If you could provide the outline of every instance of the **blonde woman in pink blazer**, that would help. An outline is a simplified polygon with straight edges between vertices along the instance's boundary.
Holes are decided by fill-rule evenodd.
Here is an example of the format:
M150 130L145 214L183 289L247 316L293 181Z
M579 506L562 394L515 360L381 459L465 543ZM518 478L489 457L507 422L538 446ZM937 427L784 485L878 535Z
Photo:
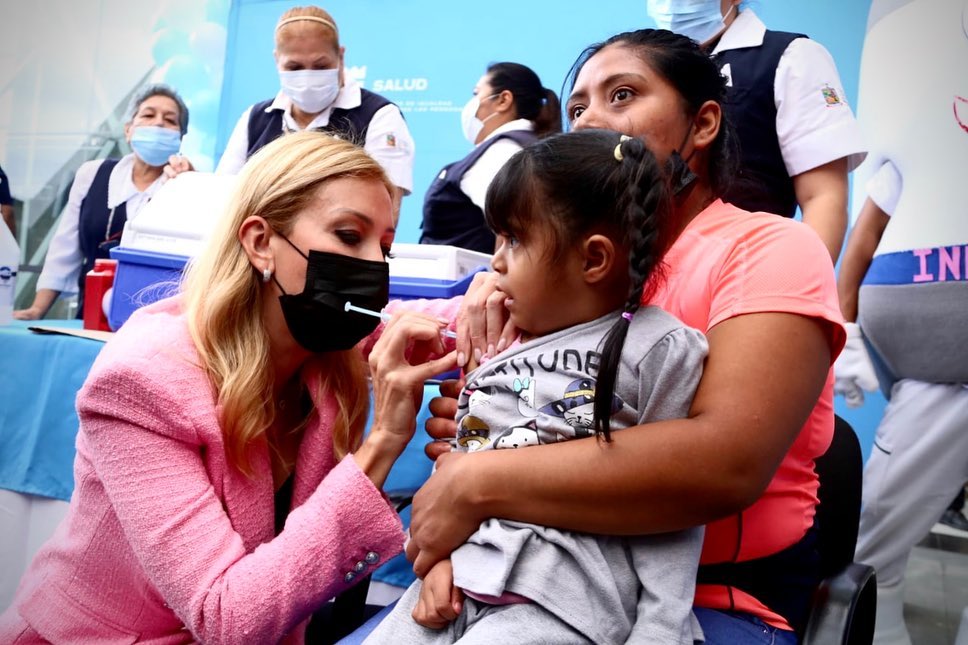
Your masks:
M437 318L413 313L397 314L374 343L375 319L345 311L344 302L380 309L387 302L386 256L393 238L393 187L378 164L361 149L319 133L303 132L275 140L251 158L210 246L190 269L180 295L139 310L103 349L78 397L79 426L74 492L68 516L28 569L13 605L0 619L0 643L234 643L301 642L311 612L400 551L404 537L399 519L380 491L385 477L415 429L415 396L425 379L453 366L454 356L445 352ZM374 394L374 423L366 439L361 439L369 398L362 347L367 347ZM444 356L413 367L407 358L408 347L423 356Z

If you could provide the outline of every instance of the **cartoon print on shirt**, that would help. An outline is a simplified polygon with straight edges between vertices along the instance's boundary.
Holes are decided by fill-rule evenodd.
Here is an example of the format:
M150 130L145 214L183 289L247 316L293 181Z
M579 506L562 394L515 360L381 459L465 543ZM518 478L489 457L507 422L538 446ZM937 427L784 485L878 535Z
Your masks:
M458 418L464 414L473 414L475 408L480 409L480 406L488 405L492 396L490 388L486 387L475 388L468 386L464 394L462 394L458 402Z
M490 443L490 428L484 421L477 417L466 415L460 421L458 425L457 436L457 444L468 451L471 452L482 449Z
M507 449L524 447L539 444L539 441L536 422L532 420L525 425L511 428L509 432L501 436L497 441L495 445L495 449Z
M530 418L537 417L539 413L535 407L536 381L530 377L524 377L513 379L513 389L518 395L518 411L522 416Z
M480 388L474 390L469 393L468 402L468 409L470 413L473 413L474 409L480 406L489 404L492 396L488 388Z
M595 393L595 380L590 378L573 380L567 387L562 398L552 402L540 408L541 413L562 418L573 430L575 439L595 435L593 422ZM622 401L617 397L613 396L612 407L613 414L622 408Z

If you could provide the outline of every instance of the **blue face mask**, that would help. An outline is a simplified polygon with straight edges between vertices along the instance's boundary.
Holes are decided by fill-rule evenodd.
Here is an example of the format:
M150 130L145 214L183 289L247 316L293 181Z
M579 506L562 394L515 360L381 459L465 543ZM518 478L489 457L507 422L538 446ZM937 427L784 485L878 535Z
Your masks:
M704 44L719 34L725 27L725 17L721 12L721 4L719 0L648 0L647 7L648 14L655 22L658 29L665 29L690 38L700 44ZM730 12L735 9L735 5L730 8Z
M136 155L149 165L159 167L164 166L168 161L169 157L179 152L181 141L181 135L180 131L157 126L137 126L131 136L130 144Z

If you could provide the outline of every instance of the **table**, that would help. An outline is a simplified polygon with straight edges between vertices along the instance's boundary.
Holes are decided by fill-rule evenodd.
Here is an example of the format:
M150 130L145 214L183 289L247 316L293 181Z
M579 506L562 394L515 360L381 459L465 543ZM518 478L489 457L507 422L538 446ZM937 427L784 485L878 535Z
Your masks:
M73 336L36 334L26 329L37 322L14 321L11 325L0 327L0 371L3 375L3 385L0 389L0 613L9 605L23 570L66 514L73 487L73 465L78 424L75 408L75 397L103 343ZM79 320L45 321L43 325L78 329L82 326Z
M75 397L103 343L73 336L32 333L26 328L38 322L15 321L11 325L0 327L0 372L3 376L3 385L0 389L0 488L8 490L68 501L73 489L74 446L78 423L75 408ZM43 325L80 329L81 320L65 321L43 321Z

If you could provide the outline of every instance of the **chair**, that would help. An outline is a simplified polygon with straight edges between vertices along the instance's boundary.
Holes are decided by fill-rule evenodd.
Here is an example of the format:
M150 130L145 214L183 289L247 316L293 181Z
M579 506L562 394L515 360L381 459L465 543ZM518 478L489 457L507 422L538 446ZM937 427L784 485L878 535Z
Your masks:
M859 443L851 425L838 416L835 420L833 440L827 452L815 462L820 484L817 517L818 535L817 546L820 556L820 569L823 579L813 595L809 616L801 637L802 645L867 645L872 643L876 608L876 583L874 571L870 566L852 562L857 539L860 513L863 460Z

